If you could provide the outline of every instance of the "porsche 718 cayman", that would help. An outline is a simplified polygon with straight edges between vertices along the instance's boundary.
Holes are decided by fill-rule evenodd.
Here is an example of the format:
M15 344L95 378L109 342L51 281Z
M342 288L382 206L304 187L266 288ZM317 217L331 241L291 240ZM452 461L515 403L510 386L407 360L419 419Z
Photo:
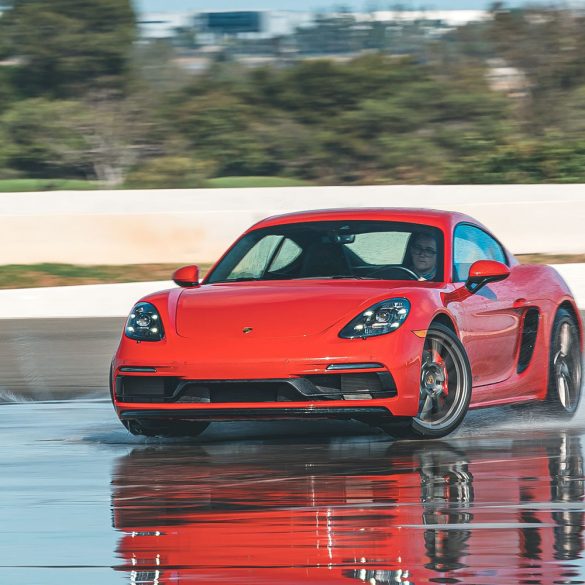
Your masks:
M393 436L436 439L457 429L469 408L537 401L559 416L572 417L580 400L583 337L581 322L571 291L552 267L521 264L482 224L460 213L414 209L366 209L362 208L303 212L267 218L245 232L200 282L197 266L182 267L173 274L178 287L146 296L133 306L111 369L111 393L116 412L127 429L134 434L170 436L199 434L212 422L256 419L323 418L356 419L380 427Z

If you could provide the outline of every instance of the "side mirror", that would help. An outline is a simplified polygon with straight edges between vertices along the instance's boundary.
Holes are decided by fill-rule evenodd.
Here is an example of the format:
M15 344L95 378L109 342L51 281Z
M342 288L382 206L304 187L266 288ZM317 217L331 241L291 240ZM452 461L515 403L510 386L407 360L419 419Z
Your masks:
M188 288L199 287L199 269L197 265L191 265L189 266L185 266L178 269L173 273L173 280L178 286Z
M472 293L474 293L487 284L503 280L510 275L510 268L501 262L490 260L480 260L475 262L471 265L468 278L464 287Z

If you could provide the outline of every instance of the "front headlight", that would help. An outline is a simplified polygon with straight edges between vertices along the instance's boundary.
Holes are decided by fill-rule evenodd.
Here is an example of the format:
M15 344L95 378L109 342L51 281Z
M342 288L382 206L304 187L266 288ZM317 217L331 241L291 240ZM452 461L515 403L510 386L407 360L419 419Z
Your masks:
M125 331L126 336L132 339L143 341L158 341L162 339L164 334L162 323L157 309L151 303L143 302L139 302L132 310L126 322Z
M382 335L392 332L399 328L408 316L410 309L410 302L404 298L393 298L381 302L374 305L363 312L355 318L342 329L339 334L340 337L349 339L356 338L363 338Z

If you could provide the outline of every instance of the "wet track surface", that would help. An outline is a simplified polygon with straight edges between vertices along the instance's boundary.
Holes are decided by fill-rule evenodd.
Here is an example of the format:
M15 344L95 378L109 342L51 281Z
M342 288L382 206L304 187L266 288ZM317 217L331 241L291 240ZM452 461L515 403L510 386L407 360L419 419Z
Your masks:
M33 399L55 399L82 396L104 396L107 391L109 365L120 337L125 319L121 318L81 318L71 319L0 320L0 327L0 403L6 400Z
M571 425L547 418L528 408L502 408L471 412L460 430L447 440L431 442L394 441L362 424L345 422L215 423L197 440L140 439L126 434L103 395L102 361L108 365L111 339L116 343L118 319L112 330L103 323L36 323L4 328L0 362L6 373L0 412L0 583L24 585L139 583L148 585L179 583L328 583L353 584L400 583L526 584L585 583L584 536L585 524L584 405ZM31 379L13 369L26 366L16 352L9 355L4 346L17 336L35 358ZM40 400L69 395L73 389L85 395L75 400ZM85 387L76 386L79 368L87 372ZM62 339L78 335L79 343L67 344Z

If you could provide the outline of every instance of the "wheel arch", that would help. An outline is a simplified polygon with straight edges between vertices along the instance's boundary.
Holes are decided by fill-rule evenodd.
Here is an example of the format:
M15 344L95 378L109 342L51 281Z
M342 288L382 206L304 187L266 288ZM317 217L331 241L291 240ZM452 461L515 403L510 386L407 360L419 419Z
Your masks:
M429 326L430 329L434 324L438 323L448 328L459 338L459 334L458 329L455 324L454 319L449 315L445 313L439 313L434 316Z
M437 359L431 355L434 350L429 350L428 359L422 359L419 382L420 386L419 407L417 414L408 421L396 421L380 426L392 436L422 439L434 439L442 437L454 431L461 424L468 410L473 388L471 367L464 347L458 335L456 320L448 313L440 312L434 315L426 331L425 345L431 337L431 343L439 342L444 348L448 348L447 353L441 353L441 349L436 349ZM438 416L436 420L422 418L421 398L424 398L425 408L429 399L437 403L438 411L430 410L431 416ZM452 398L450 402L444 401L442 406L438 402L439 394L448 393ZM445 361L448 355L453 368L452 374L447 375ZM442 387L437 394L438 386Z
M576 308L573 302L566 298L557 308L555 312L555 316L559 309L564 309L568 311L572 315L576 322L578 331L581 348L583 351L583 332L582 328L583 326L581 317L579 312ZM554 315L553 317L553 323L554 321Z

